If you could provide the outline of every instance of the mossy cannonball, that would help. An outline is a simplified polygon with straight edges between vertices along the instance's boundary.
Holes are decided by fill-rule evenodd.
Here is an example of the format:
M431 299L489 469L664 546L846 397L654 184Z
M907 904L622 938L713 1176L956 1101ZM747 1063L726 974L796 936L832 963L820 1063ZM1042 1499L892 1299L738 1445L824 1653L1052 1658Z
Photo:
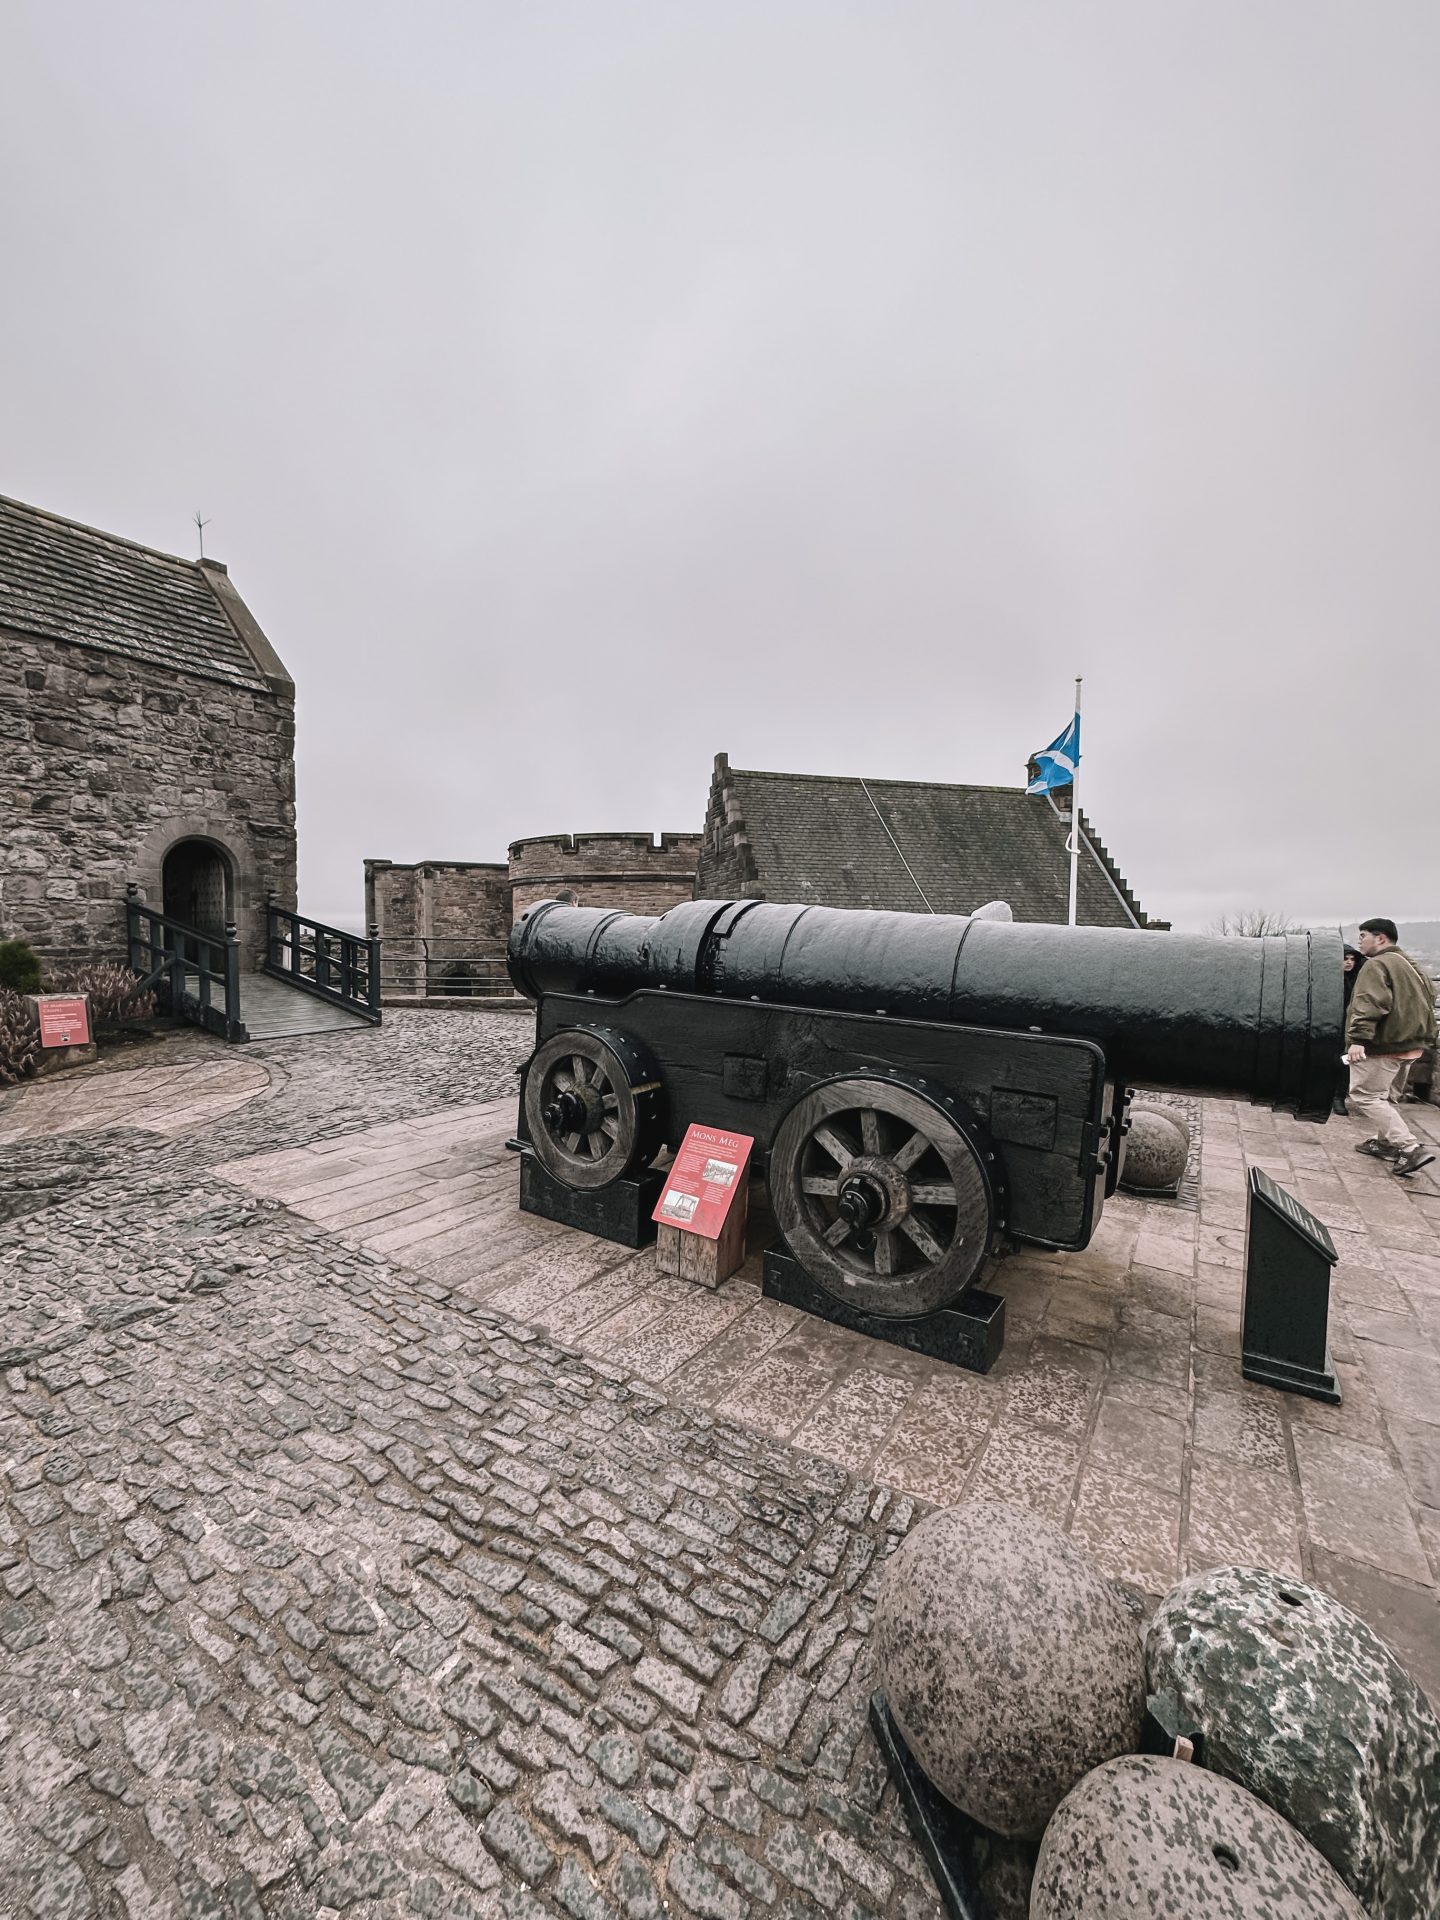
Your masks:
M1145 1645L1150 1691L1170 1691L1205 1736L1205 1763L1268 1803L1319 1850L1365 1907L1398 1920L1432 1920L1440 1911L1440 1719L1410 1675L1367 1624L1323 1591L1261 1568L1223 1567L1190 1577L1166 1595L1149 1626Z
M1055 1806L1078 1779L1104 1760L1136 1748L1144 1704L1143 1656L1139 1628L1121 1596L1053 1526L1023 1508L975 1501L927 1516L888 1561L872 1628L876 1672L895 1722L919 1765L942 1795L981 1824L1004 1836L1038 1838Z
M1042 1839L1031 1894L1030 1920L1182 1920L1366 1920L1365 1911L1324 1858L1275 1811L1224 1777L1179 1761L1134 1755L1113 1759L1084 1778L1059 1806Z

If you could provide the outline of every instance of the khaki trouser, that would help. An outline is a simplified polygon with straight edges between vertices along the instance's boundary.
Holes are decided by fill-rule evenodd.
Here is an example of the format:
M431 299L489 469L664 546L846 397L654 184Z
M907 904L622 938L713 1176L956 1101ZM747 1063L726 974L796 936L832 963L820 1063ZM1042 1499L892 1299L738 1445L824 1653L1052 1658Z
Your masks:
M1406 1152L1417 1144L1394 1102L1403 1086L1410 1062L1391 1056L1375 1055L1350 1066L1350 1085L1348 1098L1351 1109L1368 1122L1377 1138Z

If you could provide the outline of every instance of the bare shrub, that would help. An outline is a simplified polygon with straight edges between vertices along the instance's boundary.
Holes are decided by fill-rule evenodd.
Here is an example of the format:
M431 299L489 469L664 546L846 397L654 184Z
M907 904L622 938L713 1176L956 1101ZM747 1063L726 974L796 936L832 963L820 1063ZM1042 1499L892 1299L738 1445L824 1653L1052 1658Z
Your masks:
M21 994L0 987L0 1085L7 1085L36 1075L40 1051L38 1022L27 1000Z
M1255 908L1240 911L1232 915L1223 915L1208 924L1206 930L1210 934L1224 936L1257 937L1301 933L1307 930L1303 924L1293 920L1282 910Z
M115 961L102 961L56 968L49 977L46 991L89 996L93 1032L114 1031L124 1020L143 1018L154 1011L154 996L149 993L129 999L139 978L129 967Z

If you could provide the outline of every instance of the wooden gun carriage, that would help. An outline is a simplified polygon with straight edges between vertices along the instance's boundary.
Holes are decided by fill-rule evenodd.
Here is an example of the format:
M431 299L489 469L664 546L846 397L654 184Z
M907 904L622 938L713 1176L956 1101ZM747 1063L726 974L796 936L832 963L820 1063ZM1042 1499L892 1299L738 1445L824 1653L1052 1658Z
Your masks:
M751 1135L790 1260L810 1284L801 1302L853 1323L914 1322L972 1301L1000 1240L1052 1249L1083 1250L1120 1175L1131 1085L1246 1096L1321 1122L1328 1116L1343 1041L1340 937L1324 932L1244 940L738 901L685 903L656 918L543 902L526 909L512 931L507 962L515 987L538 1003L536 1048L524 1071L517 1142L530 1160L522 1205L637 1244L660 1178L646 1170L694 1121Z

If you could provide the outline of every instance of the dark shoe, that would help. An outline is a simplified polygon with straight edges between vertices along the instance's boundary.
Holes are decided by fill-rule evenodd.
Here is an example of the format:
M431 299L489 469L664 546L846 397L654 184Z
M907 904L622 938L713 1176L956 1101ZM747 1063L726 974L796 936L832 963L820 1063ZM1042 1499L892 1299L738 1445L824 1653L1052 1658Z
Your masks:
M1348 1115L1348 1109L1344 1100L1337 1098L1332 1101L1332 1114L1344 1117Z
M1399 1177L1408 1177L1435 1161L1436 1154L1422 1143L1399 1154L1391 1171Z
M1392 1143L1373 1137L1356 1145L1354 1151L1383 1160L1392 1160L1398 1157L1399 1150Z

